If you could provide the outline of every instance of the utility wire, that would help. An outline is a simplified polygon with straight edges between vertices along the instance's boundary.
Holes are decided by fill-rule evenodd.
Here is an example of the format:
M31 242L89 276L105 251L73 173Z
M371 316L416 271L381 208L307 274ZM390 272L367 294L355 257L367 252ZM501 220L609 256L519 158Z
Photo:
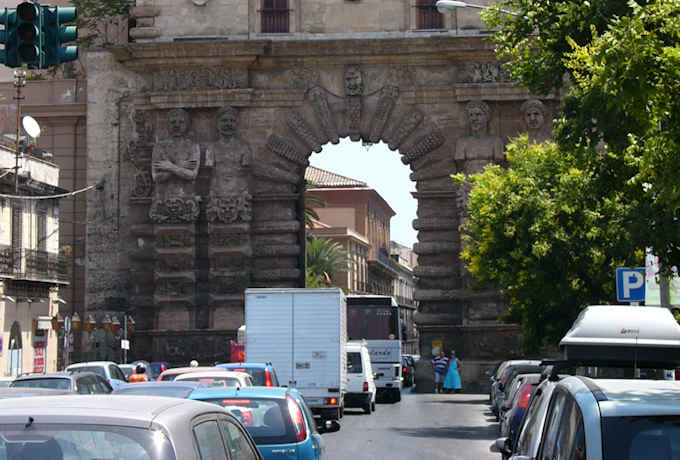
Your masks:
M52 195L41 196L19 195L0 194L0 198L13 199L34 200L38 200L57 199L62 198L71 197L76 195L90 190L97 187L97 185L92 185L82 189L70 192L60 194Z

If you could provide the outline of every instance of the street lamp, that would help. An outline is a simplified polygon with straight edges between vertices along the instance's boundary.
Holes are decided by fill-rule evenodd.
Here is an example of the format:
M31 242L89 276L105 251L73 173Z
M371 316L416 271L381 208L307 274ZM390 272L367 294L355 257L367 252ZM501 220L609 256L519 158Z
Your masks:
M451 0L438 0L436 3L437 10L441 13L444 13L448 10L455 10L458 8L466 8L487 9L491 9L492 7L485 5L471 4L463 1ZM510 11L501 9L500 12L512 15L518 15Z

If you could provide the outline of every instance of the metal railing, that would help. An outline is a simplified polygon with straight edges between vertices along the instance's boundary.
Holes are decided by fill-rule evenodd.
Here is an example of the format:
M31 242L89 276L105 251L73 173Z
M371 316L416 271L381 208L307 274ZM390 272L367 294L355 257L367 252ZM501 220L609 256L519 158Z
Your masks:
M413 6L416 8L416 28L421 30L436 29L443 29L444 27L443 15L439 13L435 5L436 0L418 0L417 4Z
M286 8L263 8L261 11L262 33L287 33L290 31L289 18L290 9Z
M32 279L68 281L68 268L67 259L63 256L41 250L22 248L14 248L10 246L2 246L0 249L0 275L9 276L16 279Z

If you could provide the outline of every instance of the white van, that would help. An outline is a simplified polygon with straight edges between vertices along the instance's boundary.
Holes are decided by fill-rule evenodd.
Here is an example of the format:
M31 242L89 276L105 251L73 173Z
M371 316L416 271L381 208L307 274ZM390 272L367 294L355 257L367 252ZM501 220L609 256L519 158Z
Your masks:
M348 384L345 396L345 407L358 407L363 409L366 414L369 414L375 410L376 389L369 351L365 344L358 342L347 342L345 348L347 356Z

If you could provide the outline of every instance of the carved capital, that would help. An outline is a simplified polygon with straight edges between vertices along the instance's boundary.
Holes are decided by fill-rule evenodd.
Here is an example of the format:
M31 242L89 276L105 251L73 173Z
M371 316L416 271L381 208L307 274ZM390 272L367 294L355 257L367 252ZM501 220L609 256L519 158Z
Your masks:
M225 223L244 222L250 222L252 219L252 208L251 204L252 198L250 194L245 191L241 194L223 197L211 196L206 204L206 217L209 222L221 222Z
M178 198L171 198L161 201L155 201L152 205L149 212L149 216L153 222L160 224L173 223L179 223L194 222L198 218L199 212L199 200L196 198Z

